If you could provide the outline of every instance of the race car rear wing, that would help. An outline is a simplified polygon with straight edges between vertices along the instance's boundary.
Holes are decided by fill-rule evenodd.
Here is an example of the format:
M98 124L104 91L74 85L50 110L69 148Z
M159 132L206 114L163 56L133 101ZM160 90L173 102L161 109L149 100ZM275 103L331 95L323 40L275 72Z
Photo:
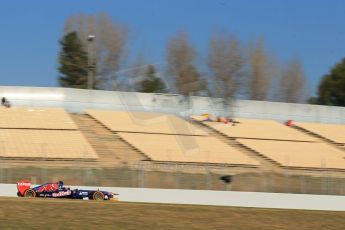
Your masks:
M18 194L21 194L19 195L23 196L26 190L30 189L31 185L31 182L27 180L24 180L20 182L17 182L17 186Z

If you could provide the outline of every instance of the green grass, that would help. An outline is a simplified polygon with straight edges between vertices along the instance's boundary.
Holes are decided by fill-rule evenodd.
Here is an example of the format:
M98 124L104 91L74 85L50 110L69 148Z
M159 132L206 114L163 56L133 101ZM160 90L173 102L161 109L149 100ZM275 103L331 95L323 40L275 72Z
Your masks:
M207 206L181 205L152 204L142 203L108 202L103 202L75 200L70 200L10 198L0 198L0 229L118 229L141 229L145 230L164 229L234 229L243 230L254 229L258 230L269 229L292 229L305 230L309 229L313 230L320 229L326 230L337 229L344 229L345 223L345 212L332 212L293 210L263 209Z

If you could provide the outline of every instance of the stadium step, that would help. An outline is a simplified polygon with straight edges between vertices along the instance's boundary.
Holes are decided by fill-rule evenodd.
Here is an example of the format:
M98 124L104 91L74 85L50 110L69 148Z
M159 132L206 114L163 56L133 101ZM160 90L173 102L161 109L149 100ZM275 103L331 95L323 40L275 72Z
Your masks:
M223 142L231 146L244 153L248 156L259 161L261 163L261 167L263 170L274 171L281 171L280 164L252 149L242 144L235 139L237 138L232 138L227 136L220 132L208 126L207 126L201 122L193 120L190 120L191 123L199 128L201 128L206 131L211 135L217 138Z
M106 165L126 165L137 164L143 160L147 160L147 158L138 150L129 145L125 142L115 133L111 131L100 123L88 115L73 114L72 118L91 145L99 156L99 161Z
M295 125L296 126L291 126L295 129L309 135L314 137L315 138L319 141L333 146L334 147L343 151L345 151L345 146L344 144L335 142L323 136L316 133L310 131L299 126Z

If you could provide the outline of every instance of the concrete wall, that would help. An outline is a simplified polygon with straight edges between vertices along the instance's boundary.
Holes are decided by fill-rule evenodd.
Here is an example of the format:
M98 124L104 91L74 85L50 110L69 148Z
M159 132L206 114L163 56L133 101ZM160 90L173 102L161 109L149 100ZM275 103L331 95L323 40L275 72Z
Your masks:
M238 100L232 103L232 107L224 109L222 100L217 98L199 97L184 98L180 95L164 94L150 94L131 92L122 92L60 88L34 87L18 87L0 86L0 97L6 96L12 102L13 106L54 107L64 107L68 112L82 113L87 108L93 108L119 110L131 110L140 111L145 110L172 113L184 116L192 114L210 113L218 115L226 115L230 113L237 117L272 119L283 121L290 119L298 121L303 121L345 124L345 107L339 107L312 105L284 103L260 101Z

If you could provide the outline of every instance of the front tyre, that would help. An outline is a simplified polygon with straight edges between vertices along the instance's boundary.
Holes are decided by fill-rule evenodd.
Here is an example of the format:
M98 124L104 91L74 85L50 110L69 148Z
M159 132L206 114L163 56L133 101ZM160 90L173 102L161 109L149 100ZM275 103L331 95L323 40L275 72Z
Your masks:
M36 197L36 192L34 190L30 189L29 189L25 191L24 196L24 197L28 198L32 198Z
M93 197L92 195L93 200L104 200L104 194L101 192L100 191L96 191L95 193L94 191Z

